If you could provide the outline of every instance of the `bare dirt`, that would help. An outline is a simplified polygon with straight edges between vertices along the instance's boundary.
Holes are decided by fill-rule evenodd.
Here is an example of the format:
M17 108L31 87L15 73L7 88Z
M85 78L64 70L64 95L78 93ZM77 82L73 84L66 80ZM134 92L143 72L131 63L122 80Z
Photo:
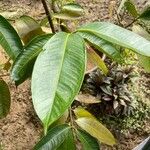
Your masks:
M39 140L42 135L42 128L41 124L34 111L31 100L30 86L30 82L29 80L24 83L16 89L16 88L9 78L4 78L8 84L11 92L11 109L9 115L4 119L0 120L0 146L1 144L0 150L31 150L35 144ZM34 1L28 0L0 0L0 13L7 17L9 19L13 19L19 17L24 14L26 15L30 15L38 19L43 18L44 11L41 5L39 0L32 0ZM114 0L104 0L106 1L93 0L92 2L89 0L78 0L85 8L87 13L86 14L85 19L82 20L82 23L91 21L100 20L106 20L113 21L112 16L109 11L110 4L113 8L117 2ZM102 150L130 150L136 146L139 143L146 137L145 133L130 133L126 135L118 134L116 130L116 136L120 142L118 147L111 148L103 147ZM0 63L4 62L8 59L4 57L3 53L0 53ZM150 125L150 124L146 123L146 125ZM146 3L143 2L145 6Z
M7 81L9 85L11 93L11 109L9 114L6 118L1 120L0 123L0 139L1 145L4 150L28 150L32 149L33 145L35 145L41 134L41 127L40 123L35 114L33 111L31 100L30 88L29 84L30 85L29 81L26 82L16 89L16 87L8 81L10 80L8 79L4 80Z

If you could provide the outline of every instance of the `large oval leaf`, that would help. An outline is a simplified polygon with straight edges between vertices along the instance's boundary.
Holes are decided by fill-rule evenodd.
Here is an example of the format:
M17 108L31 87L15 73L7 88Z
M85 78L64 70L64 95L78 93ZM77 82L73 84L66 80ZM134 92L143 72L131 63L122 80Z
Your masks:
M29 16L24 16L26 15L22 16L18 19L15 22L15 26L21 39L22 39L25 44L26 44L35 37L35 36L40 35L44 33L42 30L42 29L38 23L32 18Z
M75 116L78 118L86 117L90 118L94 118L95 120L95 117L89 112L81 107L77 107L79 108L74 109Z
M8 87L4 80L0 79L0 118L6 117L7 113L8 114L10 107L10 92Z
M83 39L79 35L75 34L69 34L61 32L52 37L47 43L44 47L44 51L39 55L34 66L32 78L32 95L34 107L39 117L43 123L46 130L50 124L51 124L59 118L71 104L73 102L74 98L79 91L84 77L86 58L85 49L85 45Z
M70 4L67 4L63 6L61 11L58 13L53 14L53 17L56 18L62 19L65 20L71 20L78 19L82 17L84 13L84 10L80 5L72 3L68 3Z
M11 25L4 17L0 15L0 45L2 45L2 46L11 59L15 60L16 58L20 53L23 50L23 46L19 37L17 33Z
M53 34L50 34L46 35L38 36L31 41L28 45L26 45L24 49L25 49L16 59L13 65L11 73L11 78L15 81L16 85L18 85L25 81L30 75L31 77L31 75L33 68L34 63L36 58L40 52L41 52L43 47L50 38L52 35Z
M84 25L77 30L77 31L87 33L91 33L105 40L110 42L132 50L137 53L145 56L150 57L150 42L145 39L142 37L130 31L116 25L106 22L93 22L95 23L90 23L86 25Z
M66 138L64 141L57 150L76 150L75 142L73 134L73 131L71 130L69 130Z
M99 150L100 148L98 143L96 139L89 134L81 130L78 130L77 133L77 135L82 144L83 148L83 150Z
M82 117L78 119L77 118L76 122L81 128L87 132L92 136L98 139L100 143L101 142L109 145L113 145L115 144L115 140L113 136L107 128L103 126L100 122L93 118L86 117Z
M85 39L93 46L98 50L106 54L107 56L120 63L123 62L123 59L120 53L115 47L114 45L109 42L106 41L94 34L89 32L79 32L80 35Z
M47 135L40 140L33 149L34 150L54 150L56 149L63 143L67 136L70 129L71 128L67 125L63 124L64 125L59 125L55 127L48 131Z

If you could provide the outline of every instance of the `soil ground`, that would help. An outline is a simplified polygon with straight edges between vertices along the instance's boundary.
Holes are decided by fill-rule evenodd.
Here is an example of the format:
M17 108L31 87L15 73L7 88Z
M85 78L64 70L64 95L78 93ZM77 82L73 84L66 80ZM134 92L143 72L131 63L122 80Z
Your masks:
M30 81L27 81L20 86L16 90L16 88L9 78L4 78L8 83L10 88L12 101L11 106L10 114L4 119L0 120L0 144L3 150L31 150L35 144L40 138L42 134L42 127L38 118L33 110L33 107L31 101L30 85ZM26 15L30 15L35 18L39 19L43 18L43 14L44 12L39 0L1 0L0 3L0 13L10 19L16 18L24 14ZM95 0L92 1L88 0L77 0L86 8L86 17L80 22L88 22L98 20L108 20L112 21L113 20L109 13L109 6L118 3L114 0L107 0L103 1ZM130 132L126 134L118 134L117 135L118 131L113 131L117 138L119 142L119 146L112 148L107 147L103 147L102 150L130 150L138 144L147 137L147 133L141 132ZM4 56L0 48L0 62L3 62L7 60ZM145 126L150 126L150 121L146 120ZM143 83L147 85L146 86L150 85L150 81L146 81L149 83ZM143 1L142 5L146 5L148 1L146 2ZM143 74L143 77L141 77L142 81L146 78ZM147 99L150 99L150 95L148 95ZM149 90L149 86L147 89Z

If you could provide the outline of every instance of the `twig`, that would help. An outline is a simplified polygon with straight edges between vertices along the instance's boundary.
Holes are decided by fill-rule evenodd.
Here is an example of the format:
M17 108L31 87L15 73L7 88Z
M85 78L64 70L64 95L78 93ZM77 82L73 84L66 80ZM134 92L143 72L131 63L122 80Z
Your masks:
M121 26L123 26L122 22L121 24L122 19L117 12L116 8L115 11L117 18L118 24Z
M72 110L70 106L69 111L69 113L71 126L74 126L74 122L72 114Z
M48 22L49 22L52 32L55 33L54 23L53 25L52 17L49 11L45 0L41 0L42 3L47 17L48 18Z
M72 108L70 106L69 110L70 124L71 124L73 136L75 141L77 141L76 132L76 128L74 124L74 121L72 112Z
M124 27L127 28L129 27L139 19L139 17L136 18L130 23L126 26Z

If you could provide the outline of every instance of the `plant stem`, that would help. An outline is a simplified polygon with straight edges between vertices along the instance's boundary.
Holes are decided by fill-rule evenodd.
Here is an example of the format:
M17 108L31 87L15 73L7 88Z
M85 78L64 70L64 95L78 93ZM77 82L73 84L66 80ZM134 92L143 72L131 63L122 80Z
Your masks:
M50 25L52 32L55 33L55 29L54 26L52 19L51 13L49 12L48 7L45 0L41 0L42 3L47 17L48 19L48 21Z
M69 110L70 124L72 128L72 130L73 136L75 141L77 141L76 132L76 128L74 124L74 120L72 112L72 108L70 106Z
M72 110L70 106L69 110L69 114L71 126L74 126L74 122L72 114Z
M124 27L127 28L129 27L139 19L139 17L138 17L134 19L131 23Z

